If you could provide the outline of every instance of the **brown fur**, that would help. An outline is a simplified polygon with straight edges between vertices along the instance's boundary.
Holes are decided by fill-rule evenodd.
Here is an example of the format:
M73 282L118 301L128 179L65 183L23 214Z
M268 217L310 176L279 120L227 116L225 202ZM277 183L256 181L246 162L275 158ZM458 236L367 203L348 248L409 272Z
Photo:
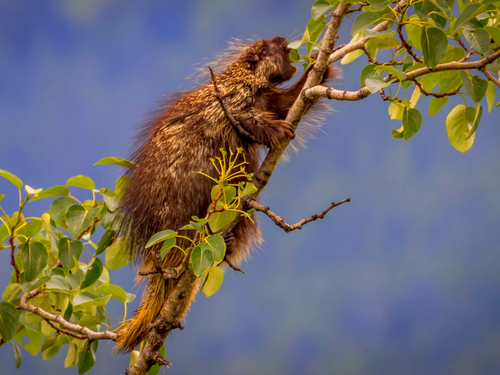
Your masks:
M246 168L248 173L256 172L258 168L259 145L241 137L225 116L220 104L215 98L213 84L209 83L202 87L181 95L164 106L144 128L138 139L138 146L132 158L138 167L129 173L130 184L121 203L123 231L129 236L132 249L137 250L137 257L142 271L153 269L153 252L144 246L153 234L166 229L177 230L189 222L192 216L205 217L210 201L212 182L207 178L192 172L201 170L212 176L217 176L209 159L219 156L220 148L235 150L241 146L244 150L246 159L249 163ZM291 88L279 89L278 85L291 79L296 70L290 63L288 56L287 41L279 36L267 41L260 40L250 44L233 44L231 52L219 60L220 64L215 67L217 84L229 112L262 144L272 148L293 134L291 128L284 120L290 107L300 93L307 78L307 71ZM159 275L151 275L149 279L143 302L125 328L119 332L117 351L131 351L147 337L148 330L147 325L154 320L177 280L165 280ZM247 219L242 219L233 230L234 238L229 244L226 255L232 263L238 264L248 256L251 246L261 241L258 226ZM180 264L184 254L179 250L173 248L163 261L163 267L174 267ZM188 294L179 312L179 320L184 318L196 294L198 287L197 283ZM178 240L178 246L188 248L189 244L186 240ZM332 69L325 74L325 80L334 73ZM193 231L185 231L182 235L193 236Z

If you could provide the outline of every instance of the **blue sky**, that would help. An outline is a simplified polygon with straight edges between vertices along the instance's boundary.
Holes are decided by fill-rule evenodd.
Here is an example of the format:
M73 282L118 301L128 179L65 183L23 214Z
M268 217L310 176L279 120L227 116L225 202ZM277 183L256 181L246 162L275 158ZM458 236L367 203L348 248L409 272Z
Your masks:
M199 296L190 313L183 332L175 332L167 340L167 359L175 364L168 373L241 374L495 374L500 372L500 254L499 249L500 161L498 113L484 115L471 150L466 155L454 150L447 138L444 112L429 119L427 112L428 100L421 98L417 107L424 114L421 130L408 142L390 137L390 132L401 124L388 118L386 104L377 95L356 103L334 102L321 131L287 162L279 165L261 199L290 223L323 210L331 202L350 196L353 202L334 209L326 218L287 235L265 217L260 218L265 243L243 267L247 275L228 272L221 290L211 298ZM250 2L154 1L140 2L107 0L81 1L1 1L0 28L0 168L13 172L34 188L63 184L70 177L80 174L92 177L98 186L112 187L121 170L110 166L91 166L105 155L127 157L132 138L146 116L168 94L188 89L193 84L188 78L197 66L221 51L232 37L248 38L298 35L308 22L311 3L259 0ZM62 369L66 348L49 362L23 352L23 367L17 373L77 373L76 368ZM88 374L120 373L128 364L128 356L110 356L112 344L102 342L96 365ZM337 89L359 89L359 72L366 62L362 59L342 68L344 77L333 84ZM0 193L7 195L1 205L9 212L15 211L16 192L8 182L0 180ZM11 345L1 347L0 358L5 374L16 374ZM112 280L132 291L132 270L126 267L111 273ZM11 271L7 251L0 252L0 286L5 287ZM48 201L42 200L28 208L36 216L48 209ZM350 20L342 29L339 44L350 40ZM115 321L122 315L121 305L110 307ZM451 98L447 109L460 102ZM74 193L85 199L84 190Z

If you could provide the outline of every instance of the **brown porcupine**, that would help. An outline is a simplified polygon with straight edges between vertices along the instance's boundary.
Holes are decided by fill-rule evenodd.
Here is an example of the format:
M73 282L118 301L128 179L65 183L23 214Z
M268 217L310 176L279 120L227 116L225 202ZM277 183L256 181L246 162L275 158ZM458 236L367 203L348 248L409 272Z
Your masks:
M269 40L260 40L253 43L240 43L235 50L221 59L216 82L227 110L258 142L252 141L240 135L225 115L222 107L215 97L213 82L184 94L166 104L144 128L138 139L138 146L132 156L137 168L129 172L129 185L121 202L122 225L139 262L141 272L154 269L154 247L145 249L145 245L153 234L166 229L178 230L189 222L192 216L204 217L211 201L210 195L212 184L209 179L192 172L201 170L215 178L216 172L209 159L218 156L220 147L229 150L244 149L247 173L257 172L260 144L272 148L293 135L292 129L285 119L289 109L300 93L307 79L308 71L291 87L282 89L278 88L280 84L291 79L297 69L290 64L288 44L285 38L276 37ZM161 274L154 274L149 276L146 294L140 306L126 326L119 333L117 351L131 351L147 337L149 323L153 322L175 284L175 279L165 280ZM257 225L244 217L234 228L226 252L226 259L235 265L247 257L251 246L261 241L260 233ZM184 255L180 250L173 248L164 259L162 267L174 267L180 264ZM195 284L186 297L179 311L179 320L184 318L197 292L199 284ZM330 66L324 76L324 80L334 76L335 68ZM186 249L190 244L184 239L178 239L178 245ZM193 231L181 231L183 235L193 237Z

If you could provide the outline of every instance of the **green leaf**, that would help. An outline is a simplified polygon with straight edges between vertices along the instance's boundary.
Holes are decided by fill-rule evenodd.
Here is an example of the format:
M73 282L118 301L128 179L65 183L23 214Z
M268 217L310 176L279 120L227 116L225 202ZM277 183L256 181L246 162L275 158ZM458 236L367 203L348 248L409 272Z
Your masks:
M50 216L54 221L54 222L58 222L64 218L67 212L69 207L74 206L75 202L72 198L66 197L62 197L53 201L51 205L49 210Z
M434 27L423 27L421 37L421 42L424 60L425 65L431 68L435 67L441 60L444 56L447 50L448 42L446 35L441 29Z
M150 238L145 247L146 248L148 248L155 245L156 244L164 241L171 238L175 238L178 234L178 233L172 230L165 230L155 234Z
M405 107L405 105L396 101L394 101L389 104L388 111L388 113L391 119L394 120L402 120L403 118L403 114Z
M48 254L46 248L41 243L34 241L25 242L21 247L20 250L22 254L22 260L24 277L26 282L32 281L40 274L47 264Z
M105 249L111 245L116 238L117 236L117 232L111 229L107 229L103 236L101 238L98 243L98 247L96 251L96 255L98 255L102 253Z
M487 85L486 95L488 107L488 114L493 109L495 97L495 84L491 81L487 81Z
M422 19L424 18L430 13L436 9L436 5L432 2L428 0L423 0L423 1L415 3L414 4L415 13Z
M495 42L495 43L500 44L500 28L496 27L486 26L483 28L489 33L491 37Z
M313 5L311 10L311 14L313 19L316 20L322 16L325 12L325 11L331 7L329 2L325 0L317 0Z
M215 234L216 235L211 235L207 237L205 241L208 246L212 251L214 254L214 262L217 264L221 262L224 258L226 249L226 245L224 239L221 235Z
M467 137L472 127L471 124L474 121L476 113L476 109L471 107L466 107L460 104L455 107L448 115L446 119L446 126L449 139L451 144L459 151L464 153L470 149L474 142L475 134L473 134L468 140Z
M194 248L191 254L191 260L193 268L193 272L196 276L200 276L204 271L212 265L214 256L213 252L205 246L201 246L199 245Z
M366 83L365 82L366 78L374 74L375 68L378 65L370 64L369 64L362 69L360 76L360 87L365 87Z
M6 179L18 188L21 189L23 185L23 181L13 174L7 171L3 170L0 169L0 177L4 177Z
M70 301L65 311L64 312L64 316L63 316L65 320L69 321L73 313L73 305Z
M95 189L95 185L92 179L86 176L80 175L72 177L71 178L67 180L65 185L68 186L73 186L82 188L90 190L94 190Z
M420 113L417 109L405 107L403 114L404 140L410 139L413 135L417 133L420 128L422 120L422 117Z
M84 307L90 307L95 306L104 307L112 296L108 296L100 297L92 293L87 292L83 292L75 296L73 300L73 304L74 308L79 307L79 308Z
M470 131L466 138L468 140L475 132L479 124L480 120L482 116L482 106L478 103L476 106L476 112L471 130Z
M64 237L59 240L58 248L59 246L59 259L62 265L71 268L73 268L75 264L74 257L77 261L80 257L83 250L83 244L79 241L75 240L71 241L68 237Z
M439 73L429 73L420 78L420 82L422 86L425 91L432 91L437 83L438 83L439 77Z
M395 78L390 80L391 81L386 82L383 78L375 76L371 76L371 77L366 78L365 82L368 89L372 94L377 92L381 89L387 87L391 84L397 80Z
M455 32L465 23L469 21L479 14L483 13L486 8L485 6L480 4L481 3L470 3L462 12L456 20L453 30L453 32Z
M99 278L100 277L103 270L103 266L101 261L100 259L96 257L93 261L85 276L85 278L81 284L80 287L82 289L94 284Z
M165 257L173 247L176 243L176 238L174 237L175 238L170 238L164 241L162 246L160 250L160 255L163 260Z
M22 361L22 357L20 349L18 345L13 341L12 342L14 351L14 355L15 359L16 369L19 369L21 365Z
M287 47L290 49L295 50L297 54L298 54L298 50L297 52L296 50L301 46L302 42L301 40L295 40L291 42L290 42ZM298 56L299 58L300 60L300 56ZM298 57L296 56L295 56L296 58Z
M51 277L52 276L44 276L32 283L26 283L26 282L21 284L22 289L24 293L28 293L33 290L43 285L49 281L50 281Z
M473 76L471 80L467 73L461 70L460 75L465 88L471 99L477 104L484 96L488 87L487 82L476 76Z
M371 12L365 12L360 14L355 18L351 31L351 35L354 36L364 30L371 25L373 25L384 18L379 13Z
M415 85L415 87L410 100L410 108L414 108L417 104L420 98L422 93L420 89L420 88Z
M16 341L27 351L35 357L39 351L42 344L43 338L43 333L40 331L35 331L25 328L18 332L15 336ZM27 344L23 344L23 337L26 336L29 338L29 342Z
M87 211L83 206L79 205L74 205L69 207L66 215L66 221L70 233L75 239L85 230L89 227L93 220L97 215L101 209L98 207L94 207Z
M369 3L371 6L371 10L375 12L381 11L383 10L393 2L393 0L370 0Z
M490 43L490 36L488 32L484 29L477 29L472 31L464 30L463 34L468 43L473 46L475 50L482 54L488 51Z
M209 218L209 226L212 232L216 233L234 220L238 214L238 212L234 211L224 210L226 211L212 213Z
M346 65L354 61L364 53L362 50L356 50L351 52L350 52L343 57L341 61L341 65Z
M446 63L454 61L458 61L465 57L465 53L463 49L458 47L454 47L448 46L448 48L442 60L441 59L441 63Z
M439 93L451 92L457 90L462 84L462 80L461 80L459 72L455 70L448 71L443 71L439 73Z
M116 165L124 167L130 169L134 169L136 165L132 162L126 159L118 157L106 157L102 159L101 159L94 164L95 165Z
M398 41L393 36L395 32L394 31L390 33L383 33L380 37L372 38L366 43L367 50L371 53L373 58L376 59L376 51L379 49L386 49L398 47L399 45Z
M403 61L402 70L405 71L413 66L414 61L412 57L408 55L405 57Z
M89 345L88 340L85 340L82 351L79 353L78 366L78 374L80 375L85 373L91 369L94 365L96 361L95 353L93 345Z
M421 37L423 27L413 24L407 24L406 26L406 30L408 35L409 41L417 50L422 50Z
M254 194L258 190L253 183L249 182L246 182L245 186L241 192L240 193L240 198L249 195Z
M451 20L452 16L451 10L445 0L429 0L442 11L446 19Z
M58 185L44 190L39 193L31 199L31 201L35 201L36 200L50 197L61 196L69 196L70 192L70 191L66 186L62 186Z
M41 219L33 219L24 226L17 230L16 231L17 234L30 238L35 236L41 231L43 227L43 223Z
M132 302L135 298L137 296L131 293L126 293L127 295L126 303L129 303Z
M2 297L2 301L9 302L13 303L18 297L22 290L20 284L16 283L12 283L6 287L3 292Z
M429 107L429 116L432 116L439 112L440 109L447 103L448 99L447 97L440 97L442 98L433 97L430 102Z
M115 240L115 242L106 249L105 258L105 262L106 268L110 270L117 269L129 263L133 258L133 254L130 254L128 247L128 241L124 237L120 237Z
M401 81L405 79L406 79L406 74L392 66L387 66L379 65L381 66L377 66L373 69L376 71L382 71L387 72L398 78Z
M104 284L95 289L95 292L101 294L110 295L114 298L124 303L128 303L127 300L127 294L121 287L117 285L108 284Z
M315 19L310 19L307 24L306 29L301 42L302 44L307 43L308 47L307 55L309 56L311 53L313 48L318 40L319 37L325 28L326 27L326 23L324 20L325 17L322 14L318 19L314 20Z
M76 344L72 343L69 344L69 345L67 354L64 363L64 367L66 368L75 366L77 364L77 360L78 358L76 354L77 354L77 348Z
M104 188L100 190L100 193L103 197L103 199L106 204L108 208L111 212L115 211L119 206L120 203L118 198L115 192L109 189Z
M46 287L49 289L69 290L73 289L71 284L63 277L59 275L53 274L51 277L50 281L46 282Z
M107 209L106 205L104 203L101 213L101 224L104 229L109 229L113 227L114 219L115 221L115 213L114 213Z
M202 291L207 298L215 294L220 287L223 281L224 274L222 269L218 267L212 267L207 270L204 275L204 280L202 285Z
M96 316L89 314L87 314L78 320L78 324L89 328L93 327L99 324L101 324L101 320Z
M14 305L8 302L0 302L0 334L3 340L7 342L12 340L16 333L19 319L17 311Z
M45 338L45 340L42 346L42 356L43 360L46 360L51 358L56 354L58 353L61 347L61 343L57 338L50 336Z

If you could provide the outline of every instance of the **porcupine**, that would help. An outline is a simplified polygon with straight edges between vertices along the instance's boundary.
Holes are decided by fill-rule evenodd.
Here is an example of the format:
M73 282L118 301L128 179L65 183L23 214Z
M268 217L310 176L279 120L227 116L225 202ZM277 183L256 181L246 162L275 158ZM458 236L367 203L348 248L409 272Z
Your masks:
M246 168L247 173L255 173L258 167L260 145L275 148L283 139L293 137L293 130L285 120L288 111L300 93L306 81L309 70L292 86L282 89L277 86L291 79L297 69L291 65L287 39L281 37L238 44L236 53L224 55L218 61L224 68L216 77L216 83L228 112L253 136L254 140L242 136L224 114L223 108L216 98L213 83L183 94L163 106L144 127L137 140L137 146L132 158L137 167L128 173L130 178L128 187L121 202L122 225L129 240L131 250L137 251L136 256L141 272L154 269L155 247L145 249L146 242L157 232L167 229L177 230L188 223L193 216L204 217L211 201L212 182L207 178L192 171L201 171L215 177L216 172L209 159L220 155L220 148L234 151L238 148L243 148L247 163ZM147 290L141 304L129 322L119 333L117 351L131 351L147 337L149 323L153 322L175 284L175 279L165 280L161 274L148 275ZM227 243L226 256L227 263L238 264L248 256L251 246L261 241L260 232L256 224L244 217L232 231ZM164 259L162 267L174 267L180 264L185 255L179 249L173 248ZM196 283L188 293L179 310L178 318L183 320L200 286ZM335 68L330 66L324 76L323 82L335 74ZM178 239L177 245L186 249L190 244L184 239ZM185 236L195 237L192 231L180 231Z

